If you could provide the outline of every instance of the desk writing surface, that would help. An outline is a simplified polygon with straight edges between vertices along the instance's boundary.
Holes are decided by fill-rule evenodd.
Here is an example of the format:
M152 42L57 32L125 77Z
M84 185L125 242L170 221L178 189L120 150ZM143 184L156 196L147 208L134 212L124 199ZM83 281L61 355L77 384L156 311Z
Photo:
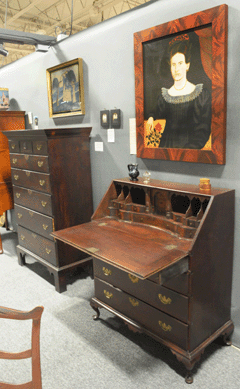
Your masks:
M68 228L52 233L55 238L95 257L106 261L143 279L148 277L155 273L164 269L177 262L188 254L191 244L191 240L182 238L162 229L137 223L131 223L122 221L109 217L105 217L84 224Z

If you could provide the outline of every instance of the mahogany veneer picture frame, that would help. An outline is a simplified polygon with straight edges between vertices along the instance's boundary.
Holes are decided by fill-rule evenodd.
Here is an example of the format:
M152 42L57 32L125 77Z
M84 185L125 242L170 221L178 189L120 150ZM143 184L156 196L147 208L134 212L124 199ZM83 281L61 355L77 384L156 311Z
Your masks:
M192 162L199 163L226 164L226 111L227 89L227 41L228 19L228 6L224 4L219 6L178 19L138 32L134 33L135 92L137 139L137 157L142 158ZM174 114L170 117L170 121L164 117L154 118L154 124L151 128L147 126L148 116L154 103L159 105L163 95L168 93L173 83L173 75L169 61L169 53L167 63L167 55L174 42L188 40L191 46L192 57L186 63L189 67L186 71L191 85L196 86L194 92L189 94L187 103L194 104L196 110L208 100L207 110L200 114L201 120L201 127L208 114L209 129L207 133L207 138L199 143L190 142L185 145L173 143L174 147L165 141L164 146L161 146L161 140L165 138L172 118L179 114L180 103L185 101L185 95L182 101L180 96L168 96L168 102L175 101ZM195 128L193 122L187 122L188 130ZM196 120L196 116L193 112L193 120Z
M48 96L49 116L54 118L77 115L84 115L85 113L84 89L82 58L76 58L76 59L57 65L46 70Z

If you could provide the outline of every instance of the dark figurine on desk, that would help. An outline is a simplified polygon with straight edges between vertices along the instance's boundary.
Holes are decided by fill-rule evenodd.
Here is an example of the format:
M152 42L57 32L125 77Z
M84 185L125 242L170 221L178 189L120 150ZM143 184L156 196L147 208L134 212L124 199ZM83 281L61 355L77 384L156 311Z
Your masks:
M139 172L138 169L138 164L128 164L128 167L130 179L132 181L138 181Z

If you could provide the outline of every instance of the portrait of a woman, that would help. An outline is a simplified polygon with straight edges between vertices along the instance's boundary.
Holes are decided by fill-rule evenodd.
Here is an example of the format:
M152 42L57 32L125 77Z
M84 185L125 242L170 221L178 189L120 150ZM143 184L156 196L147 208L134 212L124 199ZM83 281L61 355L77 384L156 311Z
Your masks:
M207 142L211 133L211 94L205 86L203 82L197 83L189 81L188 77L188 73L191 67L192 44L188 34L175 35L176 36L168 42L166 50L168 59L168 65L170 69L172 79L171 84L168 88L162 86L157 97L154 109L148 111L146 121L147 130L150 131L154 129L154 121L158 119L166 119L166 124L160 140L159 147L166 148L197 149L202 149Z

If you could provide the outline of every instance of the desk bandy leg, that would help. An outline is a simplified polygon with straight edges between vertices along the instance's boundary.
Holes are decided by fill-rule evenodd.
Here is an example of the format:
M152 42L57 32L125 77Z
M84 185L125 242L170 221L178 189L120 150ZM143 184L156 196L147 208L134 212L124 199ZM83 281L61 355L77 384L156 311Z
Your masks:
M99 308L97 307L99 307L93 300L93 298L90 302L91 307L95 310L96 314L97 315L93 315L93 319L96 320L99 318L100 314Z

